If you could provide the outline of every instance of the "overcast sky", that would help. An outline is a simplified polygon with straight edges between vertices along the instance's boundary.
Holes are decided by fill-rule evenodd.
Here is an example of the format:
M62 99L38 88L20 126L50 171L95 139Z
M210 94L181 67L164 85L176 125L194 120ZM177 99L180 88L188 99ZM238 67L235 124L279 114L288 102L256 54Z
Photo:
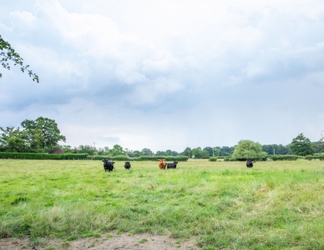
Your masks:
M3 76L0 80L0 127L14 126L18 128L24 119L34 120L41 116L55 120L61 132L67 139L66 144L71 146L88 145L113 147L116 143L131 150L141 150L146 147L154 151L170 149L181 153L186 147L233 146L243 139L253 140L262 144L288 144L301 132L312 141L318 141L324 128L324 0L232 0L228 1L198 0L26 0L0 0L0 35L10 43L40 79L40 83L33 82L29 76L13 66L10 71L0 67Z

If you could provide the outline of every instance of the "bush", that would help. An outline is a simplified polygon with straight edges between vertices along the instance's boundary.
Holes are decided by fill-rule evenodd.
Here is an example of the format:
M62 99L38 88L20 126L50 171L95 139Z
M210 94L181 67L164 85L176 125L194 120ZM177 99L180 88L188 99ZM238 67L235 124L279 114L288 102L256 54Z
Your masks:
M216 162L218 158L219 157L210 157L209 160L210 161Z
M305 159L310 160L324 160L324 155L322 154L318 154L320 155L309 155L305 157Z
M83 154L58 154L38 153L27 153L7 152L0 152L0 158L5 159L44 159L49 160L47 159L60 160L72 160L87 159L88 154L87 153Z
M280 160L283 161L293 161L299 159L303 159L306 157L294 155L272 155L267 157L271 158L274 161Z
M224 161L236 161L230 156L225 156L224 159Z

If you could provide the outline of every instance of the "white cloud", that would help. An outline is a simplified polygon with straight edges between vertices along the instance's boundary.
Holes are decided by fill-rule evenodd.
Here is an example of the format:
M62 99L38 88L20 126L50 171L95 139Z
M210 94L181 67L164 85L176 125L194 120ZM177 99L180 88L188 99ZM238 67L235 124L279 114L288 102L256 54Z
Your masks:
M25 25L29 26L33 26L37 20L35 16L32 13L24 11L17 11L10 13L12 17L13 17L17 19ZM16 25L18 25L17 23Z

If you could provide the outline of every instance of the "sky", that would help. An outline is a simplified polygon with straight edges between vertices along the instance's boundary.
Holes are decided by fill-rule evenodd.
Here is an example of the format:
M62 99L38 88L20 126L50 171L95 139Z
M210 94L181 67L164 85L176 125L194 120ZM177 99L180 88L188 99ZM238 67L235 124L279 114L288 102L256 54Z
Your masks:
M34 120L41 116L55 120L62 135L66 136L66 142L59 144L75 147L82 145L111 148L117 144L128 150L140 150L148 148L155 152L170 149L181 153L186 148L225 146L234 146L241 140L251 140L263 144L289 144L300 132L312 141L319 141L324 128L324 0L245 0L219 0L69 0L0 0L0 35L14 48L40 79L39 83L33 82L31 78L13 65L9 71L1 67L0 90L0 127L19 126L24 119Z

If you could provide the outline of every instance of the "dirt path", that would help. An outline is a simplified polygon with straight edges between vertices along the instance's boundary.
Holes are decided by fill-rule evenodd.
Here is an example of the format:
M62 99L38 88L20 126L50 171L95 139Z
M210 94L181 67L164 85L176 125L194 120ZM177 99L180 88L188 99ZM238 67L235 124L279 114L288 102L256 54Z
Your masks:
M135 235L108 235L97 238L93 238L79 239L71 241L66 241L59 239L41 240L40 245L35 246L31 246L27 238L10 238L0 239L0 250L71 250L83 250L85 249L96 250L142 250L195 250L200 249L195 245L195 240L183 241L176 240L165 236L156 236L147 234Z

